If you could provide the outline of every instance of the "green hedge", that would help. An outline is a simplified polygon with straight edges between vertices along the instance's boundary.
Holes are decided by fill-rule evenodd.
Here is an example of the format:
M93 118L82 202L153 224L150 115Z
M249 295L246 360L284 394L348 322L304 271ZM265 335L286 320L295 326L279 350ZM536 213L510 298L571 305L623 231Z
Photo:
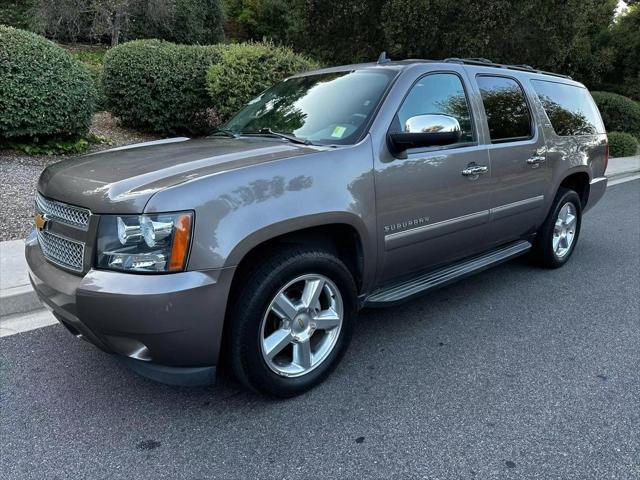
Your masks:
M618 94L607 92L592 92L592 95L601 113L607 131L616 132L624 132L632 134L640 139L640 103Z
M635 137L629 133L621 132L614 132L608 132L609 153L611 157L626 157L635 155L638 150L638 143Z
M95 111L103 111L106 107L106 100L104 96L104 91L102 83L102 77L104 58L108 47L98 45L89 47L85 46L67 46L63 47L72 54L77 59L83 63L88 69L94 83L97 93Z
M27 138L80 135L86 133L90 125L93 112L96 92L88 69L63 49L42 37L33 33L0 25L0 139L19 138Z
M221 58L222 46L185 46L157 40L140 40L122 44L110 50L106 53L102 80L107 108L126 125L145 130L162 133L186 132L196 134L206 132L216 120L211 118L210 102L205 83L207 69Z
M103 111L106 107L106 98L104 94L103 82L102 81L103 69L103 65L89 64L85 64L91 76L97 94L96 98L95 107L95 111Z
M269 43L245 43L228 45L222 52L221 60L209 68L207 75L208 90L215 110L222 120L226 120L235 113L248 101L264 90L283 78L302 71L317 68L317 64L308 58L295 53L289 48L276 46Z

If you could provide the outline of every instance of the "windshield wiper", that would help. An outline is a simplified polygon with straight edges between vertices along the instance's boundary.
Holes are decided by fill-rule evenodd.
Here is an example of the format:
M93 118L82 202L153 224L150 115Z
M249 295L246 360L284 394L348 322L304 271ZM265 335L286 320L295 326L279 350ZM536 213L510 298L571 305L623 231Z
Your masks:
M268 135L277 137L285 139L293 143L307 145L314 145L311 141L297 137L296 136L274 131L269 128L261 128L258 132L244 133L244 135Z
M216 128L211 135L211 136L216 135L223 135L232 138L237 138L240 136L234 132L230 130L220 128Z

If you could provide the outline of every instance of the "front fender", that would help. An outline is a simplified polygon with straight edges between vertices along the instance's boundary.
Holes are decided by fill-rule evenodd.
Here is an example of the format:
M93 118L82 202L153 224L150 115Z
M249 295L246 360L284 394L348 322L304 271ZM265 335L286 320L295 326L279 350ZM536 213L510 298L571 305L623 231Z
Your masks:
M297 158L279 159L195 179L163 190L152 197L144 211L149 213L186 210L195 210L195 228L188 266L188 270L204 270L236 266L252 248L263 242L286 233L311 227L333 224L347 224L354 228L360 236L365 260L365 271L373 277L376 259L375 229L376 225L372 151L369 136L359 144L346 148L325 149Z

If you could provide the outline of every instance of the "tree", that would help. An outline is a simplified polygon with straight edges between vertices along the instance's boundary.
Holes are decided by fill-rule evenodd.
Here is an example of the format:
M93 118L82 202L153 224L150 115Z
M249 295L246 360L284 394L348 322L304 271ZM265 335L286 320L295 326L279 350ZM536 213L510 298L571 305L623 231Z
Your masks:
M112 46L118 45L121 34L129 19L131 10L135 3L141 3L134 0L91 0L89 3L89 12L92 18L92 30L93 36L98 37L107 36L110 40Z
M0 0L0 24L28 30L31 26L31 16L34 0Z
M223 31L224 13L219 0L147 0L143 1L137 0L139 2L134 14L135 23L130 28L128 34L129 38L158 38L182 44L214 44L222 41L224 37Z
M226 26L235 39L260 41L267 39L277 43L288 43L291 30L294 26L300 10L296 8L296 3L288 0L224 0L223 4L227 21Z
M607 65L606 57L609 53L601 47L600 37L612 23L617 0L532 0L525 2L510 0L494 0L483 2L472 0L460 0L453 2L446 0L389 0L385 6L382 17L386 42L392 54L402 57L440 58L447 57L484 57L504 63L529 64L538 68L568 73L587 81L594 81Z
M627 11L619 17L611 29L608 44L613 53L612 68L606 78L607 88L640 101L640 2L634 2Z
M88 41L93 42L107 41L115 46L122 40L153 37L183 43L217 43L223 39L222 25L223 15L219 0L36 0L36 29L47 36L64 42Z
M327 0L306 0L298 5L299 18L292 36L296 46L315 57L328 62L337 63L348 63L371 60L375 60L384 48L384 41L381 22L381 12L386 0L343 0L339 1Z

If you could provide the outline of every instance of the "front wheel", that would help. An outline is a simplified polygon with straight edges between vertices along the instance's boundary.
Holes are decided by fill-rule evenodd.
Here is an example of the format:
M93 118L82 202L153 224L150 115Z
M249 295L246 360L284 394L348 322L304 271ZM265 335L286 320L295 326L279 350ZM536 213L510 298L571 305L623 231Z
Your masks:
M580 198L576 192L562 187L556 196L551 212L540 229L535 244L534 255L539 265L548 268L559 268L567 262L574 250L578 240L581 226L582 212Z
M278 397L290 397L301 393L321 382L339 361L350 339L355 314L356 290L352 275L343 263L331 253L320 250L297 248L277 253L243 278L244 285L236 295L230 319L230 337L229 360L236 376L247 386L259 392Z

